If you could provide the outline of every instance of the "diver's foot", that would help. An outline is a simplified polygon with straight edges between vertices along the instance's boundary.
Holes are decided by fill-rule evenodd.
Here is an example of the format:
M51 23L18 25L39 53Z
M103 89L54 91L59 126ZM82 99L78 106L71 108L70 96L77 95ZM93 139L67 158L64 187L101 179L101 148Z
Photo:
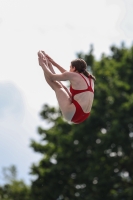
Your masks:
M46 65L48 65L47 60L44 55L43 55L41 51L39 51L37 55L38 55L38 59L39 65L43 68L44 65L48 66Z

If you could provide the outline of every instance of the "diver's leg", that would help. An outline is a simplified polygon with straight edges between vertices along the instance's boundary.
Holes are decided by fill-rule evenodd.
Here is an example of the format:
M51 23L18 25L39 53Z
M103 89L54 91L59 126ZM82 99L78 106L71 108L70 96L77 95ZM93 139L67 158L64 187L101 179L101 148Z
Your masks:
M72 104L71 99L71 98L64 88L60 82L51 80L52 79L48 79L50 78L44 73L45 78L50 87L54 90L57 98L57 100L59 104L59 106L65 119L69 121L71 121L72 118L75 112L75 110L76 110L74 105ZM47 65L46 65L47 67L49 66Z
M51 63L48 61L48 58L47 60L48 66L50 70L53 74L56 74ZM58 81L66 91L68 94L71 99L71 94L67 87L63 85L60 81ZM43 54L45 57L45 52L43 51L41 51Z

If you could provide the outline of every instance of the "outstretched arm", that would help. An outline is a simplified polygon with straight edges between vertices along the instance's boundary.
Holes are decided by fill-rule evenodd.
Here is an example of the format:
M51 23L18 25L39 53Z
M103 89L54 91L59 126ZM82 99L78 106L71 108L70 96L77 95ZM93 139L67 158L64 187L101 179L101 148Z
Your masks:
M39 65L43 68L44 72L49 78L50 79L53 81L65 81L69 80L70 81L72 80L74 76L72 72L69 72L65 71L64 73L60 74L53 74L49 69L47 65L47 59L42 52L39 51L38 53L38 57Z
M60 72L62 73L66 72L66 70L55 62L49 55L45 54L46 58L56 67L57 67Z
M53 74L56 74L52 66L52 63L47 59L45 55L46 55L44 51L41 51L47 60L48 62L48 66L50 70ZM70 97L71 99L72 96L69 90L66 86L63 85L61 81L59 81L59 82L66 91ZM45 63L46 63L46 62L45 61Z

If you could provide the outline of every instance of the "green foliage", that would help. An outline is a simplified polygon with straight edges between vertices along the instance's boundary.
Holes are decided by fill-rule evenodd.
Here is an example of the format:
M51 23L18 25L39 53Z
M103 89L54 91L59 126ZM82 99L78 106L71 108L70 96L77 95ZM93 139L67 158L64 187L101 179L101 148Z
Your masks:
M26 186L24 182L22 181L13 181L13 182L3 185L5 186L0 186L0 199L3 200L19 200L17 199L22 200L31 200L30 193L30 187Z
M93 49L94 51L93 45L90 45L90 49L88 53L89 54L85 54L81 52L79 53L77 53L77 57L81 59L85 60L88 65L88 70L90 71L94 64L95 58L93 54Z
M45 200L96 200L116 200L133 200L133 116L131 112L133 109L133 57L132 48L128 49L123 45L119 48L114 46L110 48L111 52L109 56L103 55L102 56L99 62L94 59L92 48L87 56L80 52L79 56L85 59L87 63L96 78L95 89L95 98L90 117L83 123L78 125L70 124L63 120L60 111L47 105L45 105L41 114L44 120L51 122L51 128L46 130L39 127L38 132L41 138L40 142L31 141L31 146L35 151L42 154L42 158L38 164L32 166L31 173L37 177L32 183L32 199Z
M10 182L17 179L17 171L16 166L13 165L9 167L5 167L2 169L3 175L3 179L8 182Z
M12 166L3 168L3 175L6 182L3 186L0 186L0 200L31 200L31 192L30 187L25 184L22 180L18 180L16 179L17 175L17 170L15 166L14 165Z

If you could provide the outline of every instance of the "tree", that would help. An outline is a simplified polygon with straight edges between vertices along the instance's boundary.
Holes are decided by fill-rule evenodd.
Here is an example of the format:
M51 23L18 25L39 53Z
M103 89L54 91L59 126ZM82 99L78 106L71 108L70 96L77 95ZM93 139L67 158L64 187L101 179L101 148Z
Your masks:
M6 182L4 185L0 186L0 199L3 200L31 200L31 198L30 187L25 184L24 181L20 180L17 180L17 171L16 166L13 165L9 167L4 167L2 171L3 171L3 175Z
M95 98L90 117L83 123L78 125L73 125L64 121L59 110L55 108L44 105L41 116L46 121L51 123L51 127L47 130L40 127L38 129L41 139L40 143L32 140L31 145L34 151L42 154L42 158L38 164L32 166L31 174L36 175L36 179L32 183L32 191L33 199L44 200L74 200L78 199L91 200L101 200L105 199L110 200L133 200L133 116L131 113L133 106L133 48L126 48L123 44L120 48L113 46L110 48L111 52L109 56L103 54L100 61L96 61L91 50L87 56L80 52L79 57L86 58L86 62L93 72L96 77L95 92Z
M15 165L11 165L10 167L5 167L2 169L3 175L3 179L8 182L11 182L17 179L17 170Z

